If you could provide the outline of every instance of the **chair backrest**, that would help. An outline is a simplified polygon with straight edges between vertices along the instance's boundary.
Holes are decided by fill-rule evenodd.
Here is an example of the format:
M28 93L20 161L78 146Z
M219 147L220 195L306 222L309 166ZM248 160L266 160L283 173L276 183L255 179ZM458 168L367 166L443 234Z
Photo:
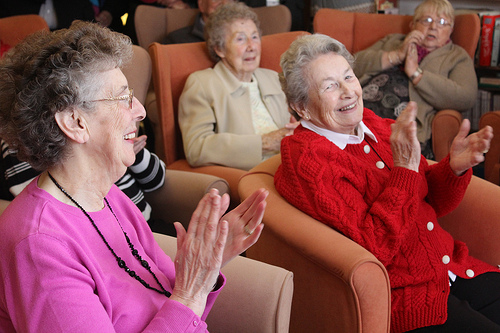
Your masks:
M252 8L256 13L259 19L261 31L263 36L279 33L288 32L291 30L292 19L290 10L287 6L283 5L279 5L275 6L270 6L256 7Z
M147 51L141 47L133 44L133 58L131 62L126 66L122 70L127 79L129 86L134 89L134 96L144 105L146 97L151 80L152 70L152 66L151 59Z
M41 30L45 30L49 31L49 28L46 22L41 16L37 15L18 15L0 19L0 40L4 43L12 47L16 45L21 41L27 36L37 31Z
M412 16L408 15L389 15L349 12L333 9L324 8L319 10L316 14L313 21L313 28L314 32L326 34L342 42L351 53L355 53L359 51L367 48L385 36L392 33L398 33L407 34L410 30L410 24L412 20ZM480 21L477 14L462 14L456 16L454 30L451 36L452 41L466 50L473 59L479 38L480 30Z
M145 5L139 5L136 10L134 21L136 33L139 45L146 49L154 42L162 43L166 42L167 35L171 32L186 26L192 25L199 10L194 8L192 9L171 9Z
M153 64L153 79L164 148L164 161L168 165L179 159L184 158L182 140L177 120L179 98L189 75L196 71L208 68L214 65L208 53L205 42L194 43L163 45L154 42L150 47L149 51ZM280 71L279 60L281 55L297 37L308 32L300 32L296 31L265 36L262 39L262 50L260 67Z
M137 7L135 14L135 27L139 45L147 49L152 42L165 43L169 33L176 30L193 24L197 14L199 13L199 9L174 9L162 8L145 5L141 5ZM291 14L289 8L282 5L267 7L258 7L252 8L258 15L261 26L262 34L266 35L290 31L291 27Z

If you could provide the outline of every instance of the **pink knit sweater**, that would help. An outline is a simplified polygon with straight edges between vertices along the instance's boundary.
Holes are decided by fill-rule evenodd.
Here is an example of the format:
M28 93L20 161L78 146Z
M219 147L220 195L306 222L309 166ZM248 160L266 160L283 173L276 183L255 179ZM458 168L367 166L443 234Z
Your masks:
M300 126L295 131L294 135L283 139L281 148L282 164L275 174L275 185L280 194L293 205L318 220L334 228L370 251L383 263L389 274L391 286L391 332L402 332L422 327L444 323L447 317L447 299L450 291L448 275L449 270L464 279L498 269L469 256L467 246L462 242L454 241L451 235L439 226L437 218L450 212L460 203L471 177L471 170L461 177L456 177L449 166L449 157L431 167L422 156L419 173L403 168L394 167L389 141L391 120L379 118L371 111L365 108L363 121L377 137L378 143L368 138L360 144L351 144L342 150L322 136ZM387 165L380 169L375 165L381 160Z
M220 290L214 291L209 295L205 312L201 318L185 305L147 288L118 267L117 262L87 218L78 208L64 204L37 186L37 177L9 206L0 218L0 332L162 332L207 332L205 320ZM140 211L114 184L106 197L122 227L141 256L149 262L152 270L166 290L172 291L175 280L175 267L172 261L157 244L149 227ZM114 216L107 207L100 211L89 213L109 244L120 257L151 286L159 288L158 284L133 256L120 227Z

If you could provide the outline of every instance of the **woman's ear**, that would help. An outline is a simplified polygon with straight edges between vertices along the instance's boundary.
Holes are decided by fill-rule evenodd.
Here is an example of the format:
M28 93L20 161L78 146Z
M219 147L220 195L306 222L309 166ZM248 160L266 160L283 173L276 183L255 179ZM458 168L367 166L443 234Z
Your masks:
M218 56L222 59L226 58L225 57L225 51L220 49L219 47L215 47L214 50Z
M87 121L77 109L72 109L59 112L55 113L55 119L59 127L67 137L74 141L78 143L84 143L88 141L90 136L89 133L89 129Z
M291 103L290 106L292 110L294 110L297 115L301 118L306 120L310 119L310 117L309 113L305 107L301 104L297 103Z

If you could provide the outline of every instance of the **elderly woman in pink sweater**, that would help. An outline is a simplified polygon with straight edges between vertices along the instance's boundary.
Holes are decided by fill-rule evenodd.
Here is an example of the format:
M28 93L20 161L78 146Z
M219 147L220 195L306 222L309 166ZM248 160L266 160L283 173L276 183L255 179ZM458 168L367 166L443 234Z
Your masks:
M136 123L145 117L145 109L133 96L133 92L120 69L133 56L129 38L92 23L76 22L68 29L50 33L40 32L15 47L0 63L0 134L18 153L18 157L42 172L11 203L0 218L0 332L206 332L205 319L225 282L220 268L257 240L263 227L261 223L267 193L261 190L228 214L222 216L229 203L227 195L221 198L214 189L202 199L193 215L187 231L177 222L177 254L173 262L158 246L141 212L114 184L135 160L134 144L137 132Z

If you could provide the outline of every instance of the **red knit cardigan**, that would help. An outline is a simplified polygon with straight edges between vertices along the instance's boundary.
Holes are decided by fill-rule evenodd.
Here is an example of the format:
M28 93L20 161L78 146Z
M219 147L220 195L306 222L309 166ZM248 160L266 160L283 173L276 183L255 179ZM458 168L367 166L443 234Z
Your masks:
M342 150L325 138L301 126L295 130L294 135L283 139L281 148L282 162L275 175L275 185L280 194L290 203L314 218L332 227L364 247L378 258L388 270L391 287L391 332L402 332L426 326L443 324L447 317L447 299L450 292L448 270L463 278L469 278L490 271L499 272L497 268L469 256L467 246L462 242L453 240L452 236L438 225L437 218L450 212L460 204L471 177L471 170L459 177L455 176L449 165L449 156L437 164L429 166L426 159L422 156L418 173L401 167L394 167L390 145L390 124L394 121L377 117L372 111L365 109L363 121L375 135L378 143L368 138L360 144L351 144ZM386 165L381 170L375 165L380 160Z

